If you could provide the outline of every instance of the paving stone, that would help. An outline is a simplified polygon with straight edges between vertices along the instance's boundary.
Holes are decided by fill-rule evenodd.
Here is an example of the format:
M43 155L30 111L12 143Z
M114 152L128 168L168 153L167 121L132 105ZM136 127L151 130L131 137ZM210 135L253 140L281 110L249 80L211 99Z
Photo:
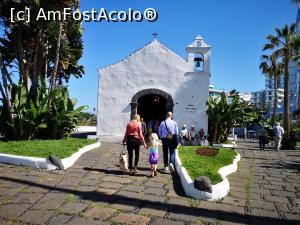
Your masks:
M91 186L81 185L77 187L77 191L86 192L92 192L96 190L98 188L95 186Z
M125 199L129 198L129 202L132 198L132 200L136 200L141 199L142 196L141 193L128 191L120 191L114 194L115 195L119 198L125 197L123 198Z
M168 213L167 218L175 220L190 222L191 222L197 219L197 215L195 215L195 211L191 210L179 210L175 212L172 212Z
M253 200L255 201L250 201L250 203L251 207L255 208L259 208L268 210L272 211L276 211L276 210L275 206L273 202L263 201L265 200Z
M71 225L100 225L104 224L102 225L106 224L108 225L108 224L103 222L91 219L90 218L78 217L79 218L74 218L66 224Z
M160 182L154 182L150 180L151 181L147 181L145 184L145 186L150 187L162 188L165 184Z
M97 186L98 181L97 180L89 179L85 179L81 181L80 184L80 185L85 186Z
M97 188L96 192L98 192L102 194L109 195L107 196L113 195L116 191L117 193L118 189L114 189L104 188Z
M253 216L260 217L278 218L279 218L279 214L278 216L277 212L271 211L260 209L253 208L251 209L249 214Z
M234 205L240 206L244 207L245 205L245 201L244 199L240 199L227 196L221 201L224 203Z
M112 219L112 221L116 222L116 223L132 225L145 225L149 223L151 219L149 217L138 215L132 214L128 214L122 213Z
M123 187L123 185L119 183L105 182L99 182L98 185L98 187L107 188L114 189L118 189L122 187Z
M33 186L31 186L27 188L26 191L26 192L31 193L46 193L50 191L50 189L46 188L39 187Z
M232 191L231 193L230 191L230 196L233 197L240 198L241 199L245 199L246 195L244 192Z
M300 214L285 213L285 218L288 220L298 221L300 224Z
M19 188L0 188L0 196L12 196L17 194L21 189Z
M168 205L172 205L173 207L182 206L190 207L191 205L191 201L190 199L182 198L172 198L168 199L167 203Z
M272 193L274 196L279 196L292 197L290 198L296 197L295 193L291 192L283 191L277 191L273 190Z
M265 195L264 197L267 201L274 202L282 203L286 203L288 204L289 202L287 198L286 197L278 196Z
M139 186L131 185L127 185L129 186L125 186L121 189L123 190L135 192L141 192L146 188L143 186Z
M38 193L20 193L12 199L12 202L17 203L34 203L40 199L43 195L44 194Z
M121 177L113 176L105 176L102 180L102 181L111 182L123 184L128 184L133 182L133 180L131 179Z
M19 216L28 209L31 205L32 204L8 204L4 205L1 205L0 208L0 217L5 218L15 218Z
M75 186L73 187L80 185L78 184L82 181L81 180L80 178L68 177L66 177L60 181L58 185L61 186Z
M183 225L186 223L179 221L174 221L166 219L158 218L157 218L150 224L153 225Z
M60 207L65 200L67 196L66 194L56 193L48 193L34 205L33 209L48 209L48 210L52 209L56 209Z
M77 214L84 210L84 209L88 207L87 206L86 204L73 202L70 202L68 203L61 207L61 208L64 213L73 214Z
M58 215L51 220L50 224L53 225L60 225L64 224L72 218L72 216L60 214Z
M95 206L88 210L84 213L84 216L96 219L106 220L112 216L116 211L115 209L110 208L106 208L99 206Z
M143 199L144 200L148 201L146 202L149 203L164 203L165 199L165 197L152 195L146 194L145 195Z
M278 185L269 185L265 184L264 183L263 188L271 190L280 190L281 191L282 190L283 192L283 187Z
M167 191L167 190L160 188L148 188L150 187L147 188L143 191L148 194L159 195L165 195Z
M292 208L294 207L290 206L289 208L289 204L281 203L274 203L274 204L276 207L278 211L282 212L286 212L290 213Z
M159 206L153 204L151 205L152 204L148 204L146 205L142 208L140 209L139 214L150 216L160 217L164 217L165 216L167 212L163 207L159 207Z
M139 207L140 206L140 202L136 201L130 201L130 204L128 201L122 200L118 200L118 201L110 205L110 207L121 210L126 211L132 211Z
M28 223L41 224L47 224L47 222L54 212L55 211L41 210L30 210L28 211L27 211L19 218L20 220Z

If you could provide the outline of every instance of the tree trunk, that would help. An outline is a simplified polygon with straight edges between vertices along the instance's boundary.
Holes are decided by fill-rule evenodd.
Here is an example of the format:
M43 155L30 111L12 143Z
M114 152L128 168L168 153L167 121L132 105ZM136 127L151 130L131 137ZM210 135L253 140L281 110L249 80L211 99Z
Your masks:
M17 33L17 39L16 43L17 49L17 57L19 64L20 80L22 80L25 85L27 93L28 92L29 92L28 80L28 76L25 71L24 61L23 54L22 36L20 29Z
M34 96L37 94L39 74L39 67L40 69L39 62L39 56L41 44L42 32L42 28L40 24L38 24L37 29L36 39L34 55L34 69L32 79L31 92L33 95Z
M7 70L4 64L3 58L2 56L2 52L0 48L0 64L2 76L3 83L5 96L2 96L5 98L6 97L7 103L7 105L10 111L11 105L10 92L8 84L8 79L9 75Z
M289 104L290 106L289 96L290 92L289 87L289 72L288 68L289 58L287 55L284 59L284 125L286 136L289 137L290 131L290 121Z
M300 126L300 82L299 84L300 80L300 76L299 78L298 85L298 92L297 107L297 125Z
M57 76L58 66L59 61L60 49L61 38L62 28L63 22L61 21L59 21L59 27L57 39L57 43L55 57L54 67L50 82L50 91L52 91L54 89Z
M278 76L274 76L274 96L275 94L274 98L274 102L273 115L273 119L275 119L277 115L278 105L278 81L279 77Z

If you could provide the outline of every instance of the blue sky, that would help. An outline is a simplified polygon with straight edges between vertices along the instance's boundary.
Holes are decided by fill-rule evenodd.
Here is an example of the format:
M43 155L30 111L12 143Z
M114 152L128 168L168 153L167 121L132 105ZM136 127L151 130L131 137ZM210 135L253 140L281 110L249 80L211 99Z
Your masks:
M159 15L158 21L151 23L146 21L139 23L131 23L83 22L84 32L83 38L85 50L80 63L84 65L86 74L80 79L71 79L69 84L72 98L78 98L78 105L88 105L91 112L97 103L98 69L116 62L153 40L152 32L157 32L159 41L185 59L186 57L185 47L192 42L196 35L200 34L208 44L212 45L211 68L212 73L211 82L216 88L228 90L235 89L241 92L249 92L264 88L264 78L259 69L261 50L267 35L274 33L274 29L296 21L297 7L289 0L178 0L86 0L82 2L81 10L99 9L104 8L108 10L126 10L130 8L137 10L143 10L149 7L155 8Z

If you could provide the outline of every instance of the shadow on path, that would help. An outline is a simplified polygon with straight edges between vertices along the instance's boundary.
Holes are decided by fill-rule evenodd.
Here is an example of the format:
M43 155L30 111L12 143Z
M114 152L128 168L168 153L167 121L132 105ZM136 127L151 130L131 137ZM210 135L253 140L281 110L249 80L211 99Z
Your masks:
M87 191L87 192L75 190L59 187L53 187L46 185L14 178L0 176L0 180L15 182L42 188L47 189L54 191L67 193L75 195L79 197L84 200L88 200L96 202L102 202L110 204L118 201L122 201L122 204L139 207L146 205L151 208L160 210L164 209L171 213L173 213L198 217L202 217L215 219L216 218L224 220L230 222L235 223L249 221L265 221L264 225L265 224L298 224L296 220L286 220L286 221L279 219L262 216L246 215L233 212L229 212L220 210L214 210L210 209L189 207L176 204L172 204L164 203L156 201L147 200L128 197L118 194L108 195L102 192L96 191Z

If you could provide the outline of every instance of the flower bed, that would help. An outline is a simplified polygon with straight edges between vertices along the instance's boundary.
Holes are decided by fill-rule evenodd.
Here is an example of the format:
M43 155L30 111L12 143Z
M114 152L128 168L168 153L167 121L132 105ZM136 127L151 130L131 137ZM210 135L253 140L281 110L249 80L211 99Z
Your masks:
M48 159L48 156L53 155L57 157L62 158L61 162L65 170L70 167L71 167L80 156L86 152L97 147L100 147L100 142L95 142L94 140L78 139L66 139L62 140L44 140L22 141L0 142L0 162L9 164L18 165L28 166L38 168L42 168L50 170L58 168L52 164Z
M229 174L237 170L237 163L240 159L240 155L233 150L226 149L222 148L218 149L205 147L202 151L203 147L195 146L184 146L186 147L181 147L177 150L176 155L175 163L176 169L180 177L182 185L185 191L186 195L198 199L212 200L217 200L227 195L229 191L229 182L226 177ZM194 180L202 176L208 177L211 184L211 192L203 191L195 188ZM199 155L200 151L203 153Z

